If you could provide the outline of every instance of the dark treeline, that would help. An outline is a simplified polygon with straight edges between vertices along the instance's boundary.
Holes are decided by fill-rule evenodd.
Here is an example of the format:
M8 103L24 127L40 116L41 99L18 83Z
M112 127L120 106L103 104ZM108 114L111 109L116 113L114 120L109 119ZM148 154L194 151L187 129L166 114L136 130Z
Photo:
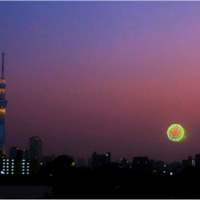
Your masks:
M20 184L27 185L25 184L40 185L52 185L55 196L55 198L128 198L200 198L200 186L199 182L200 174L200 167L188 167L183 170L182 173L172 176L158 175L153 175L152 173L133 170L129 168L121 168L116 164L105 165L96 169L72 167L73 158L66 156L58 156L54 161L43 167L38 175L26 176L0 176L1 184L9 184L13 185Z

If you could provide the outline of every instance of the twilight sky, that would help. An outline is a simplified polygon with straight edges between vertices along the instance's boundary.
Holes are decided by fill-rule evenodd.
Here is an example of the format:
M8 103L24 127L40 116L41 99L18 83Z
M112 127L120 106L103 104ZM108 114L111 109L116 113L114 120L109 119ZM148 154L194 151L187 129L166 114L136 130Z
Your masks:
M6 117L6 146L7 154L11 146L17 146L22 149L29 148L29 135L36 135L44 138L43 149L43 155L53 155L67 154L76 158L89 158L93 152L102 153L111 152L112 161L125 157L131 161L134 156L148 156L152 159L170 162L179 161L200 152L200 11L200 2L68 2L0 2L0 52L5 52L5 75L7 88L6 95L8 102ZM186 130L187 138L181 142L173 142L168 139L166 133L169 126L174 123L181 124Z

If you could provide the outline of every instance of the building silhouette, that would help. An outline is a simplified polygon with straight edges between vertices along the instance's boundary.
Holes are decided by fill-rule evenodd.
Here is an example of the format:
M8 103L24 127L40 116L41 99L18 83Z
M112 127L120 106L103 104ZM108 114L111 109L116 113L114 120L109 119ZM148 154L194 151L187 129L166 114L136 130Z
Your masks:
M19 158L22 159L22 150L21 150L17 147L11 147L10 150L10 158L13 159Z
M153 171L155 168L155 161L153 159L149 159L147 156L141 157L143 156L138 156L133 158L132 169L134 170L146 172L153 172Z
M95 169L93 168L98 168L104 165L110 164L111 162L111 154L112 153L108 152L105 154L97 154L95 151L92 156L91 165L92 168Z
M154 166L154 170L156 170L156 173L164 173L162 172L167 170L166 169L167 166L164 161L158 160L160 161L156 161Z
M80 167L84 167L85 165L85 159L84 158L81 158L77 159L77 166Z
M30 141L29 150L30 160L35 160L39 163L41 161L42 155L42 140L44 139L42 139L37 136L32 136L30 137Z
M130 168L130 164L128 160L124 157L122 158L118 161L118 163L120 168Z
M21 150L23 151L22 154L22 158L25 159L29 159L29 151L26 149Z
M196 154L195 157L195 164L196 166L200 166L200 154Z
M193 157L189 156L187 160L182 160L182 166L185 167L191 166L195 166L195 160L191 158Z
M29 159L29 153L27 149L24 149L22 150L17 147L11 147L10 150L10 158L13 159L17 159L15 158L22 159Z
M0 154L3 155L1 154L5 155L5 117L7 102L7 100L5 100L5 90L6 88L4 74L4 53L2 53L2 76L0 80Z

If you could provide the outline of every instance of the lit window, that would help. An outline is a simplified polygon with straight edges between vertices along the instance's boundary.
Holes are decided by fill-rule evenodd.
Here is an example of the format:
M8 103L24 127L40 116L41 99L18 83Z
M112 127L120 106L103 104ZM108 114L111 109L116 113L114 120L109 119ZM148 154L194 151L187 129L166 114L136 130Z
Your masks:
M13 175L14 173L15 172L10 173Z
M26 173L22 172L23 175Z
M7 164L8 165L9 165L8 161Z
M29 166L26 167L29 168Z
M29 174L29 172L26 173Z
M25 168L25 166L22 166L22 168Z
M5 165L5 162L2 163Z
M6 168L9 168L9 166L6 166Z
M170 172L171 177L173 174L173 172Z
M5 169L2 170L5 171Z
M5 161L5 159L2 160Z
M163 173L166 173L166 171L163 171Z
M9 169L6 170L9 171Z
M12 159L12 162L14 162L14 159Z
M8 174L9 174L9 172L5 173Z
M29 165L29 163L26 164Z
M7 162L9 162L9 159L7 159Z
M22 169L22 171L25 171L25 169Z
M25 165L25 163L22 163L22 165Z
M29 169L26 170L29 171Z
M11 166L11 168L14 168L14 166Z
M13 171L14 171L14 169L10 170Z

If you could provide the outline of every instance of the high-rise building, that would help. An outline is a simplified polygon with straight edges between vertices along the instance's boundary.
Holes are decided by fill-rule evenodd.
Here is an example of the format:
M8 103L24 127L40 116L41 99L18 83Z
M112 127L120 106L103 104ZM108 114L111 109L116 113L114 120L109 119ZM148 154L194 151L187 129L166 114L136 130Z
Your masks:
M30 139L30 144L29 149L30 147L29 152L31 161L32 160L37 160L39 162L41 161L42 155L42 140L44 139L42 139L37 136L31 136Z
M6 88L4 74L4 53L2 53L2 76L0 80L0 154L6 155L5 154L5 117L7 102L7 100L5 100L5 90Z

